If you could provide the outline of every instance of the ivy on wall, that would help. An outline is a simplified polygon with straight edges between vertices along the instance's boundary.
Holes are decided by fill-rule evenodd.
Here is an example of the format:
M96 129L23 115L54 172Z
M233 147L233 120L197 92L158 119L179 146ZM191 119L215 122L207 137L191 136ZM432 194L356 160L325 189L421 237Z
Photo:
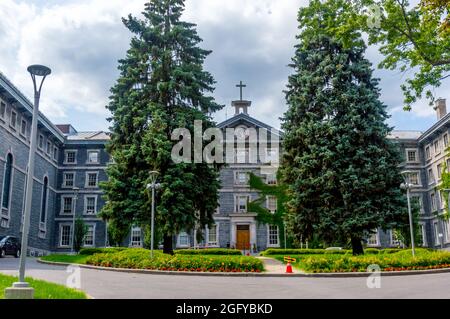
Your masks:
M259 191L260 197L248 203L248 211L257 214L256 220L260 223L278 226L279 232L280 247L285 247L285 227L284 218L286 210L284 205L287 201L287 187L281 184L271 185L266 184L262 178L252 173L249 173L249 184L252 189ZM274 213L264 207L264 203L266 202L267 196L275 196L277 200L277 208ZM287 238L286 247L291 247L292 243L292 239L290 236L286 236Z

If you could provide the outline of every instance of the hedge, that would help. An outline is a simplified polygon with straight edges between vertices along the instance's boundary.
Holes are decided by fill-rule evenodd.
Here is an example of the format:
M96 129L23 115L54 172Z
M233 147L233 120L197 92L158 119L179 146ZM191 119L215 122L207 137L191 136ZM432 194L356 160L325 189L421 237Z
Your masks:
M348 250L336 250L314 249L271 249L273 248L265 250L261 254L262 256L279 255L302 255L321 254L345 254L349 252Z
M81 255L87 255L87 256L96 254L101 253L117 252L126 250L129 248L125 247L111 247L107 248L82 248L79 253Z
M227 272L260 272L264 270L263 263L258 259L253 257L230 255L226 256L214 255L189 255L177 254L173 256L156 251L153 259L151 258L148 250L144 249L128 249L128 250L111 253L105 253L95 254L87 258L86 263L91 265L107 267L134 269L144 269L170 271Z
M176 250L173 252L177 255L242 255L242 251L235 249L212 248L210 249L188 249Z

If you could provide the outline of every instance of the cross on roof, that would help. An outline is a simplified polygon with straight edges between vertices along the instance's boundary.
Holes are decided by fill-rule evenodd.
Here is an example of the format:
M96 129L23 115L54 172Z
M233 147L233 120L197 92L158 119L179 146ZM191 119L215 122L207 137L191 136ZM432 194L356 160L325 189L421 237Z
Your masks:
M247 85L244 85L242 81L239 82L241 83L235 86L239 88L240 88L240 99L242 102L243 98L243 88L247 87Z

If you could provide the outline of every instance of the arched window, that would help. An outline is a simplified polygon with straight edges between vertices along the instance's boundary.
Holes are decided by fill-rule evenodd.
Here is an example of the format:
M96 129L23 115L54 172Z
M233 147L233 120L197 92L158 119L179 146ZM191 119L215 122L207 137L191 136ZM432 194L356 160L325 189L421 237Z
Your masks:
M46 219L47 205L48 185L48 178L46 177L44 177L44 181L43 188L41 206L41 217L40 221L41 223L45 223Z
M2 195L2 208L9 209L10 197L10 193L12 181L13 156L10 152L7 156L5 167L4 179Z

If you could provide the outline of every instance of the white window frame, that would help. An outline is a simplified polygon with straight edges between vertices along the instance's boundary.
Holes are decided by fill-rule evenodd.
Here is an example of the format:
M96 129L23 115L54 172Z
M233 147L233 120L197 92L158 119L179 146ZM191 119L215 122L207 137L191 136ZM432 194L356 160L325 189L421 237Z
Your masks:
M437 155L441 153L441 149L440 144L441 144L439 139L435 140L433 143L434 151L434 155Z
M66 165L76 165L77 163L77 158L78 150L65 150L64 153L64 162L62 162ZM67 161L68 157L68 153L74 153L74 162L69 162Z
M438 246L441 245L441 238L439 236L440 231L439 229L439 225L438 221L434 221L433 224L434 242L434 246Z
M449 140L448 139L448 133L445 133L443 136L443 141L444 147L448 147Z
M425 150L425 154L426 160L430 160L432 158L431 153L431 148L430 146L426 146Z
M87 150L87 153L86 164L92 165L93 164L99 164L100 162L100 150L96 149L94 150ZM91 162L89 157L90 153L97 153L97 161L95 162Z
M266 184L269 185L276 185L278 184L278 180L277 179L276 174L267 174L266 177Z
M213 227L215 227L215 239L214 241L210 241L210 232L211 228L210 227L206 227L206 232L205 230L206 237L205 235L208 248L209 247L219 247L219 224L214 224Z
M235 171L234 174L234 185L239 186L248 186L249 184L249 172L247 171ZM245 182L241 182L239 177L241 174L245 174Z
M53 147L52 147L53 145L49 139L47 139L46 149L46 153L50 158L51 156L51 155Z
M234 207L235 213L247 213L248 211L248 203L250 200L250 195L246 194L237 194L239 195L235 195L235 203ZM245 209L240 209L239 200L240 198L244 198L242 197L246 197L246 200Z
M38 139L38 149L42 151L44 150L44 136L41 134L39 134Z
M17 127L18 113L13 109L11 109L11 113L9 126L10 126L15 132ZM13 124L13 120L14 118L14 122Z
M183 248L187 248L190 247L190 237L188 233L184 231L182 232L180 232L177 237L177 247ZM186 237L187 239L187 244L182 244L180 238L182 237Z
M63 179L62 188L71 188L75 187L76 183L76 172L72 171L65 171L67 172L63 172ZM68 186L66 176L68 174L72 174L73 176L73 185Z
M59 247L63 248L67 248L71 246L72 240L72 224L68 223L61 223L59 226L59 237L58 241ZM63 245L62 238L63 240L63 227L69 227L68 245Z
M429 194L430 198L430 202L431 212L433 212L437 211L437 209L436 194L437 193L433 192Z
M273 195L267 195L266 198L266 207L270 212L274 214L277 211L278 207L277 197ZM268 198L274 198L275 200L275 209L270 209L270 207L269 203L270 199Z
M267 227L267 247L280 247L280 230L278 225L272 225L268 224ZM277 243L275 244L271 243L271 227L276 227L277 233Z
M420 172L416 171L412 172L411 172L409 176L409 182L414 186L422 186L421 180L421 176ZM413 184L411 181L411 175L417 176L417 184Z
M84 198L84 214L87 215L96 215L97 213L97 206L98 196L96 195L85 195ZM90 213L89 211L88 213L88 200L89 198L94 199L94 212Z
M416 148L407 148L405 149L406 157L406 162L409 163L418 163L419 161L419 150ZM412 162L409 158L409 152L414 152L415 154L415 160L413 161Z
M24 138L26 139L27 138L26 134L27 136L27 128L28 124L26 120L23 118L22 117L21 122L20 135ZM24 131L26 132L23 132Z
M86 247L95 247L96 224L94 223L90 223L86 225L88 226L86 227L92 227L92 244L88 244L87 245L86 240L87 232L82 244Z
M92 172L94 171L87 171L85 175L85 188L98 188L99 178L99 173L98 171ZM92 175L90 174L95 174L96 176L96 182L95 186L90 186L89 183L89 175Z
M52 157L54 161L58 161L59 148L57 146L53 146L53 153Z
M245 164L249 161L247 159L249 155L249 151L245 148L236 148L235 151L235 155L234 157L235 161L233 161L237 164ZM242 154L243 152L243 156L242 158Z
M0 120L1 118L4 122L6 119L7 103L1 99L0 100Z
M71 195L62 195L61 198L61 204L60 215L63 215L70 216L74 214L75 202L75 196ZM69 213L64 212L64 201L66 198L70 198L72 199L71 206L71 212Z
M419 222L420 229L422 236L422 247L426 247L427 246L426 229L426 224L422 222Z
M437 173L437 180L440 181L442 176L442 172L443 164L442 162L440 163L438 163L436 167Z
M427 171L428 179L428 184L430 185L436 182L433 169L431 166L430 169L429 167Z
M131 230L130 237L130 242L129 246L132 247L143 247L143 238L142 229L139 227L133 226ZM139 232L139 241L135 241L134 242L133 237L138 237L134 235L136 233Z
M369 238L367 238L367 246L372 247L376 247L380 246L380 236L379 231L380 230L376 229L376 232L370 234ZM375 236L375 243L371 243L371 237L374 236Z
M420 212L422 215L425 211L424 212L423 198L422 194L412 193L411 198L411 199L416 198L418 198L420 208Z

